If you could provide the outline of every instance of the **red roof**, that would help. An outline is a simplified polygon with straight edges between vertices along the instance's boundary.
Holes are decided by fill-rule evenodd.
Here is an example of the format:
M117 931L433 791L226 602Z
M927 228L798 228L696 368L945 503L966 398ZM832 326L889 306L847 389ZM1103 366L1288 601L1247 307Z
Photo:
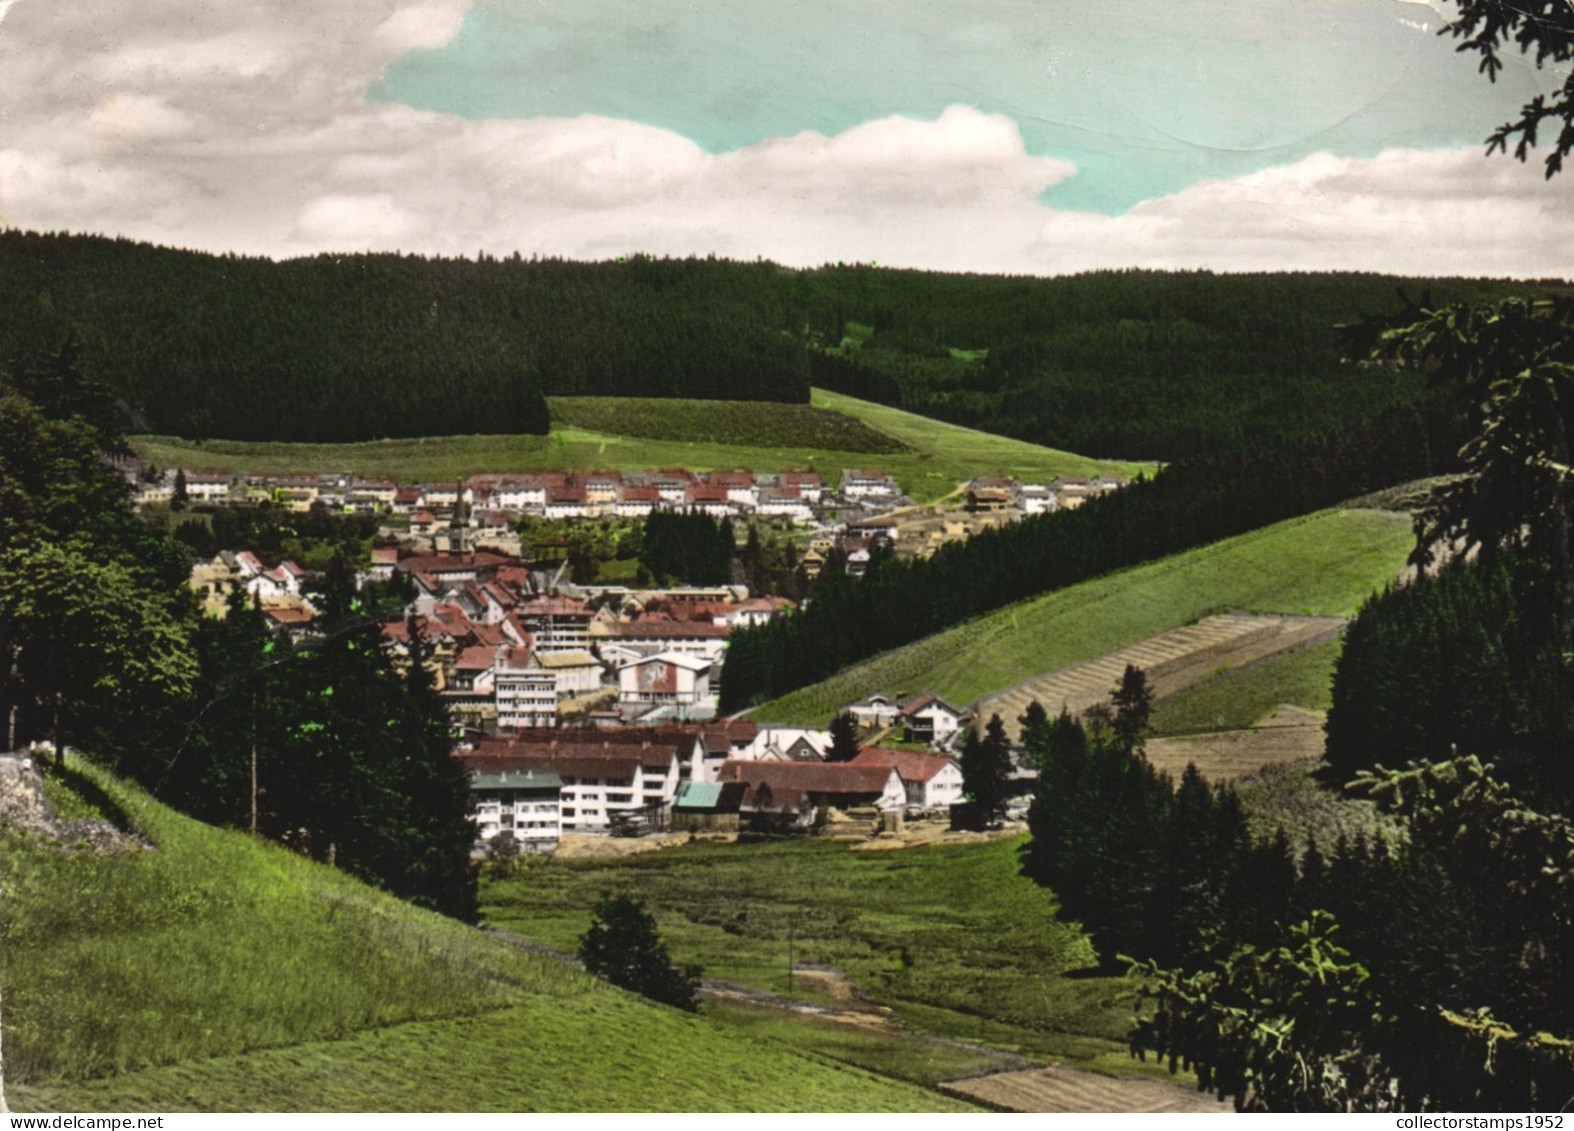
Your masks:
M264 607L263 612L272 619L282 625L293 625L309 623L314 619L311 609L301 606L278 606L276 607Z
M373 563L378 565L387 564L391 565L398 562L398 547L374 547L371 552L371 559Z
M500 666L515 670L529 668L534 649L528 646L508 646L503 652Z
M707 723L702 725L700 733L701 740L707 753L729 754L733 744L748 744L756 738L759 729L756 723L744 720Z
M868 765L895 769L903 782L928 782L952 763L950 759L932 755L873 747L864 747L849 765Z
M654 486L628 485L623 488L622 497L624 503L647 503L654 504L660 501L660 490Z
M796 799L814 794L879 796L884 792L891 774L891 767L852 762L838 763L728 760L718 770L718 781L740 781L749 784L747 803L758 804L762 789L768 789L771 800L777 805L793 803Z
M615 626L617 634L625 638L644 639L726 638L730 632L729 626L703 621L681 621L668 618L659 618L622 623Z
M501 769L544 769L564 775L588 777L632 777L635 769L642 765L665 773L674 755L684 758L692 747L692 732L644 728L606 729L566 734L560 729L526 728L509 737L482 737L475 748L455 755L467 769L494 772Z
M559 597L537 596L519 604L516 609L519 614L526 617L552 616L557 617L584 617L588 619L592 615L585 603Z
M455 661L455 669L469 671L484 671L492 668L495 660L495 648L487 645L473 645L463 649Z

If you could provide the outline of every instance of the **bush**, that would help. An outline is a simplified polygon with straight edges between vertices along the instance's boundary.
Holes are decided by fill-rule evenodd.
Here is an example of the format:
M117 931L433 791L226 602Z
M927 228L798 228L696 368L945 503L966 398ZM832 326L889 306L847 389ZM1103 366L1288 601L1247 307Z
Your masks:
M665 945L659 938L654 918L641 901L627 896L602 898L594 911L592 925L580 941L579 956L587 971L616 985L655 1001L692 1012L697 1010L695 996L702 973L698 965L679 967L671 962Z

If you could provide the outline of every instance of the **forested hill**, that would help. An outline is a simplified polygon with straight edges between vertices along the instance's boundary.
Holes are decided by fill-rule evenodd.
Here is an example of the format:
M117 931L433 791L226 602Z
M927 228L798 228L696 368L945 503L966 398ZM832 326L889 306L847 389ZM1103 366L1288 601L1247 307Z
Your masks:
M794 320L772 301L773 291L745 280L775 269L729 264L687 264L681 281L671 272L647 279L641 264L434 259L395 255L322 256L285 262L169 250L123 240L0 232L0 359L56 350L72 332L82 372L117 389L134 411L133 427L200 439L335 441L440 434L546 432L549 420L543 395L635 395L808 402L809 384L804 346L782 330Z
M1524 285L1339 275L1218 276L1207 273L1109 272L1058 279L967 276L850 266L798 272L767 263L635 258L622 262L433 259L396 255L323 256L285 262L178 251L94 237L0 232L0 360L56 349L72 334L83 372L116 388L135 413L135 428L197 438L334 441L394 436L546 430L545 394L750 399L805 403L812 383L948 420L1091 455L1171 460L1337 433L1423 395L1420 375L1340 363L1335 326L1400 308L1399 288L1442 301L1523 292Z

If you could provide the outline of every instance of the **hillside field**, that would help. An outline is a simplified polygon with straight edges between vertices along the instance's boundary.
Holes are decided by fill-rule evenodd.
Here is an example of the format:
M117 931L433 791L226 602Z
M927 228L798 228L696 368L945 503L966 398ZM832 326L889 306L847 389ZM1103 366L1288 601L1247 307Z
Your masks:
M1283 703L1313 711L1326 711L1331 705L1331 678L1343 641L1333 640L1309 645L1277 655L1246 667L1219 673L1209 681L1156 703L1151 719L1151 734L1164 737L1248 728Z
M708 976L812 1002L824 1001L822 985L800 974L787 984L788 947L796 967L829 968L847 977L872 1002L889 1008L911 1029L995 1045L1033 1057L1054 1057L1127 1074L1143 1070L1125 1053L1124 1038L1132 1016L1131 987L1124 977L1065 976L1095 964L1094 951L1078 927L1055 919L1056 897L1019 875L1020 837L983 843L862 853L832 840L791 840L742 845L691 844L614 859L531 859L482 885L483 914L488 923L559 949L570 949L589 923L587 905L604 892L633 894L649 900L677 961L704 964Z
M656 406L637 422L630 423L629 409L610 398L549 398L555 420L552 435L471 435L332 444L194 441L165 436L136 436L130 440L137 454L160 467L181 466L212 471L337 472L415 482L453 481L476 473L584 470L632 470L680 467L698 471L745 469L762 472L815 469L834 484L847 467L873 467L890 472L917 502L933 501L975 475L1009 474L1026 480L1049 481L1061 475L1135 474L1144 465L1094 460L925 418L838 394L814 390L812 407L687 400L639 402ZM747 435L757 437L749 444L720 441ZM617 433L619 427L636 430L638 435Z
M822 726L843 706L878 690L899 694L931 689L958 706L1212 613L1227 611L1342 616L1353 614L1365 598L1398 575L1413 541L1408 515L1375 510L1330 510L1291 520L1011 605L847 668L831 678L756 707L749 716L759 722Z
M121 810L155 843L156 849L113 858L77 854L5 831L0 842L0 952L7 1096L22 1111L231 1110L956 1110L959 1103L908 1083L822 1059L618 991L565 964L526 953L464 925L421 911L278 847L183 818L132 787L89 768L74 789L51 786L58 809L78 817L103 808Z

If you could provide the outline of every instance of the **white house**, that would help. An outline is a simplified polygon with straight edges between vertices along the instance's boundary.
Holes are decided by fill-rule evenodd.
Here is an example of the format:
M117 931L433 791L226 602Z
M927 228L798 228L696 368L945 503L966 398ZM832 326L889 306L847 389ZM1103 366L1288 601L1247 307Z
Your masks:
M904 751L866 747L848 764L884 767L894 770L903 783L906 807L927 812L942 811L963 800L963 780L959 765L953 759Z
M884 693L874 693L846 707L844 712L850 714L860 726L871 729L885 728L896 724L901 715L901 707L897 697Z
M555 726L556 720L556 675L537 664L530 648L504 646L498 649L493 676L498 728L505 729Z
M593 694L601 688L603 672L600 662L587 651L566 651L540 654L535 658L540 667L554 676L557 699L576 698Z
M710 698L711 662L675 651L665 651L626 663L619 669L619 699L621 703L634 705L647 704L655 705L668 704L693 705Z
M906 729L907 741L924 743L934 747L948 748L961 730L963 712L952 706L932 692L925 692L901 703L901 717Z
M840 492L844 498L852 499L873 498L889 498L897 496L900 492L897 485L890 475L882 471L875 471L848 469L843 472L840 487Z
M470 785L472 820L477 826L478 839L485 841L501 834L512 837L523 852L535 854L548 853L556 849L561 837L561 781L555 773L526 769L472 773Z
M563 737L570 732L535 732L508 739L485 739L471 751L456 755L467 769L481 773L528 770L556 775L561 783L559 816L563 832L606 832L620 814L664 813L674 798L679 780L680 749L686 754L689 737L650 731L633 731L622 734L606 731L585 732L585 738Z

